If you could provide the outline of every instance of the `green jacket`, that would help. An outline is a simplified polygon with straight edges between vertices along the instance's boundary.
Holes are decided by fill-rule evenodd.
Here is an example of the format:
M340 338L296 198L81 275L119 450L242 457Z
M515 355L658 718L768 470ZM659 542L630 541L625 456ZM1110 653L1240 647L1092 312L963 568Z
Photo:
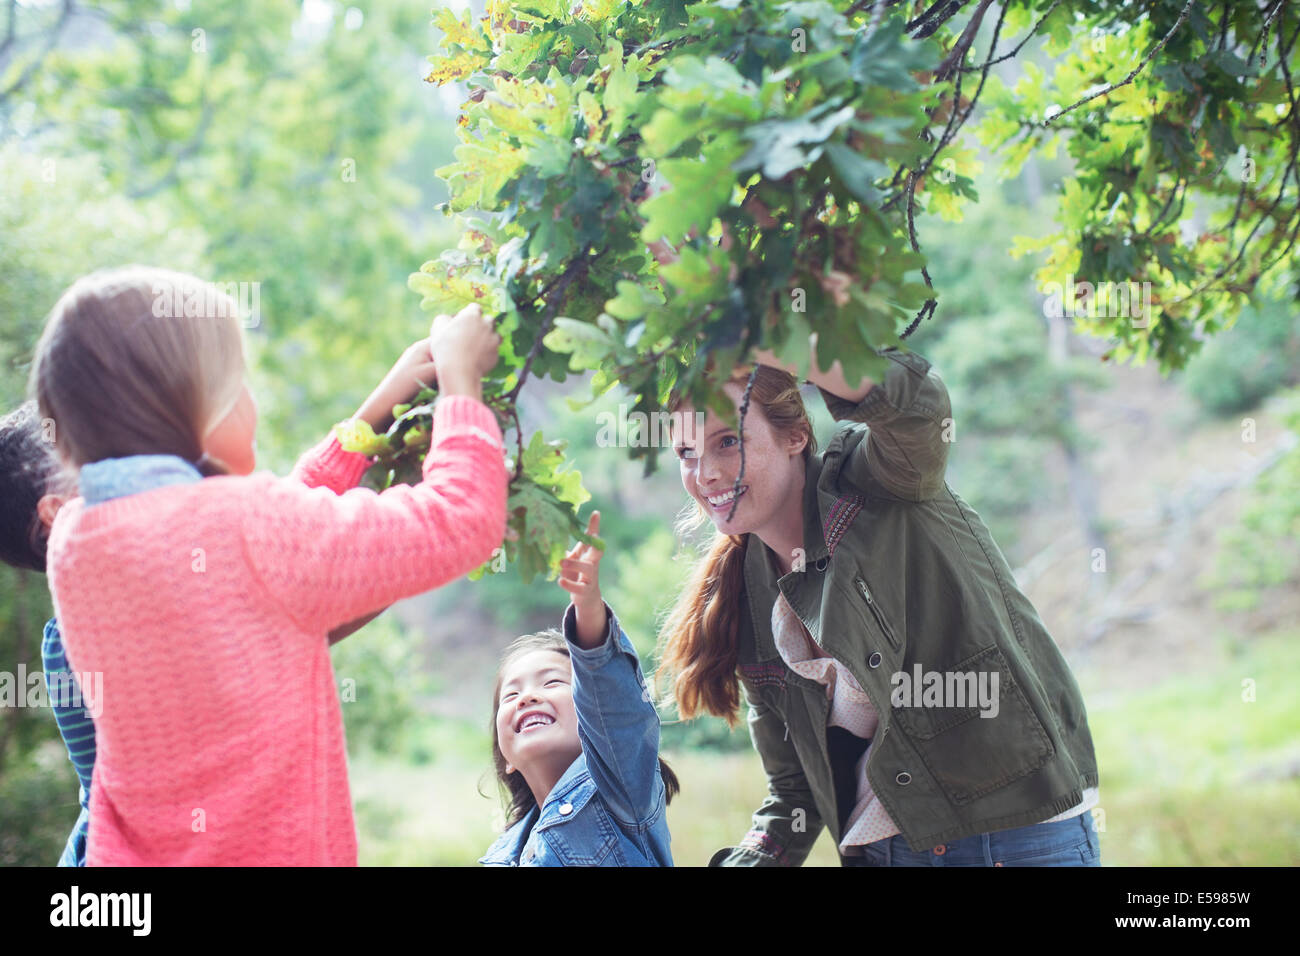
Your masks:
M769 779L769 795L754 815L753 828L741 845L715 853L713 865L800 865L825 825L837 844L841 837L825 728L829 704L824 686L796 674L785 665L773 641L771 614L779 588L821 648L848 667L880 715L866 770L872 789L915 852L980 833L1041 822L1080 803L1083 789L1099 784L1096 761L1082 696L1070 669L979 516L944 482L952 421L948 390L925 358L890 349L885 378L857 405L821 391L834 418L846 421L823 452L809 458L803 499L805 546L792 571L779 578L769 549L752 534L747 536L738 659L752 739ZM893 675L924 676L926 672L974 675L996 693L996 710L973 695L903 698Z

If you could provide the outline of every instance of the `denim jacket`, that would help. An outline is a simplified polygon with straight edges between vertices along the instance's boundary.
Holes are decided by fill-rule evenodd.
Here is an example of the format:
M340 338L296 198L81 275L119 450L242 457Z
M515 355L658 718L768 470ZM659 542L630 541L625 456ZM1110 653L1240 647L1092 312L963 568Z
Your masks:
M557 782L544 802L504 832L479 862L499 866L671 866L670 837L666 819L666 794L658 763L660 721L643 678L636 651L607 605L609 626L603 643L592 650L577 645L575 609L571 603L562 621L573 667L573 694L582 752Z

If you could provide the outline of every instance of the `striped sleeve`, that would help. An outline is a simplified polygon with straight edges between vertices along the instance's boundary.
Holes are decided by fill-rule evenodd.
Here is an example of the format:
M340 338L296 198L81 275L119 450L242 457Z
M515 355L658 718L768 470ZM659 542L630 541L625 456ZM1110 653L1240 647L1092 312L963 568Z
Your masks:
M87 806L96 751L94 722L83 704L76 677L69 668L56 620L52 619L46 624L42 648L42 656L47 689L57 725L81 785L83 807Z
M69 668L56 619L51 619L45 627L42 645L42 659L47 690L56 722L79 781L79 801L81 810L58 863L59 866L85 866L87 843L90 789L96 753L95 731L93 720L83 705L76 677Z

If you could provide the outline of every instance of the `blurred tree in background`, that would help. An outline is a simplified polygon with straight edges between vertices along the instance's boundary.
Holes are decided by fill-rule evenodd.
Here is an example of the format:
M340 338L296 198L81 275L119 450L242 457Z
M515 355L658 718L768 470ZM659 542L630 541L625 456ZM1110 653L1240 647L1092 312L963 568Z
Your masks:
M259 464L284 472L300 452L353 411L404 347L429 331L404 280L426 249L451 241L447 222L431 208L446 193L429 171L450 157L450 120L417 80L429 25L427 4L405 0L367 4L364 11L320 2L106 2L7 5L0 17L0 297L0 395L7 410L23 396L31 350L48 309L75 278L95 269L142 261L192 272L214 281L258 283L261 312L247 324L252 379L260 407ZM0 862L51 863L76 816L76 784L49 712L7 708L0 723L0 834L26 834L14 850L0 840ZM338 652L339 678L355 680L356 698L343 709L356 746L399 747L412 720L421 677L382 689L378 681L399 661L411 664L418 635L389 619ZM0 661L40 673L40 629L51 611L43 578L0 567Z
M1216 278L1214 295L1189 299L1152 327L1119 329L1117 357L1148 352L1170 366L1187 357L1186 392L1212 415L1243 413L1297 378L1294 266L1283 257L1294 237L1296 10L1282 3L1223 5L1032 0L995 5L979 2L905 6L915 25L875 37L891 46L879 64L913 62L901 45L927 40L961 67L942 80L922 74L930 140L907 144L873 126L895 163L888 177L833 148L815 167L851 192L909 203L941 306L907 341L938 365L953 394L957 431L951 482L986 518L1014 562L1026 521L1066 509L1091 543L1105 536L1080 413L1102 383L1102 367L1042 303L1046 281L1154 278L1175 299L1194 287L1188 269ZM533 140L540 170L575 146L495 102L497 77L435 88L421 82L438 39L427 0L379 0L354 7L328 0L8 2L0 3L0 391L5 410L22 400L31 350L47 311L70 281L93 269L141 261L260 287L260 313L246 334L260 411L259 462L283 474L297 455L353 410L405 345L428 332L407 276L443 251L462 264L483 242L436 208L453 195L434 170L472 169L491 155L455 150L462 107ZM526 583L514 567L444 589L419 608L386 615L332 651L352 757L388 756L416 766L451 752L487 767L487 698L439 669L428 635L445 641L447 612L466 633L455 647L490 682L492 656L512 636L557 623L566 597L542 579ZM695 542L676 540L670 521L685 500L672 468L646 479L642 462L600 441L600 417L644 407L641 399L547 351L517 405L523 429L564 441L603 520L606 594L650 670L660 617L689 568ZM76 783L48 711L8 707L0 716L0 863L53 863L76 814ZM654 3L651 12L689 21L700 49L749 77L789 53L791 23L817 42L867 45L868 31L904 9L899 3ZM1295 450L1281 456L1218 546L1225 600L1242 608L1298 581ZM543 34L564 84L597 83L603 45L583 56L596 14L618 16L619 3L549 4L493 27L524 76ZM736 121L707 77L734 76L716 63L707 76L686 71L672 83L633 83L661 143L685 117L706 137ZM40 628L51 612L44 579L0 567L0 669L39 671ZM574 226L537 175L513 187L514 201L559 248ZM748 749L748 737L713 720L679 724L665 711L666 747ZM781 103L782 115L744 120L769 144L810 155L833 139L786 141L809 125L797 104ZM689 285L719 254L720 229L710 213L668 285ZM564 318L594 321L618 292L622 310L641 300L615 283L582 287ZM582 195L683 225L667 198L631 201L589 177ZM813 281L809 309L855 332L855 322L835 318L833 289ZM478 0L456 8L443 50L489 9ZM833 427L814 392L807 393L822 445ZM602 123L590 100L574 96L569 119ZM1093 98L1164 42L1134 81ZM806 67L805 82L833 82L830 57ZM861 29L840 35L829 25L851 8ZM586 331L571 323L552 343L572 349ZM543 314L537 311L514 347L520 359ZM887 90L867 57L848 64ZM876 92L885 115L907 91ZM765 176L765 189L787 194L792 180ZM969 117L980 141L950 136ZM726 196L720 204L734 226L744 214ZM569 401L594 382L599 395L589 404ZM565 384L543 379L546 369L571 375ZM662 44L690 48L687 32ZM688 142L677 174L689 176ZM738 242L730 256L751 269ZM576 364L600 366L598 350Z
M1246 306L1235 325L1212 340L1189 366L1185 381L1189 392L1209 413L1230 415L1253 407L1280 388L1300 383L1300 312L1293 303L1264 299Z
M428 331L403 284L410 265L426 247L450 241L445 220L419 204L425 195L409 181L415 169L431 184L428 171L450 152L446 121L413 81L428 14L426 3L407 0L368 4L365 10L289 0L234 5L213 0L163 4L146 0L108 0L93 6L67 3L40 33L56 43L21 89L0 102L0 137L17 140L50 170L49 194L65 191L63 157L93 155L122 206L151 202L149 214L162 234L200 232L206 279L260 283L260 311L249 332L266 427L260 450L265 463L284 469L332 423L349 415L404 347ZM118 249L67 262L69 275L144 258L176 260L159 248ZM37 323L53 300L41 307L34 297L24 320ZM19 19L55 16L55 9L20 9Z

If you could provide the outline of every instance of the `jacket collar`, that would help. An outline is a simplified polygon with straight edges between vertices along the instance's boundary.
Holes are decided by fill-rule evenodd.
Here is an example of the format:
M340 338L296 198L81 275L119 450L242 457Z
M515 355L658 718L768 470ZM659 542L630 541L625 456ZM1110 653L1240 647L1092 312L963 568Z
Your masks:
M494 843L478 862L487 865L508 865L519 860L526 842L539 815L539 809L535 804L527 815L505 831Z
M595 794L595 787L590 777L584 755L580 755L558 780L540 808L534 805L527 815L505 831L478 862L487 865L517 863L534 829L546 829L573 816ZM555 809L556 805L567 801L573 805L569 814L559 814Z
M595 785L588 770L584 753L577 758L556 783L544 802L537 827L540 831L572 818L596 793ZM566 803L572 808L565 813L560 813L556 808L563 809Z
M126 457L104 459L81 466L79 477L79 488L87 507L113 499L169 485L188 483L201 480L202 475L194 465L177 456L167 455L136 455Z

